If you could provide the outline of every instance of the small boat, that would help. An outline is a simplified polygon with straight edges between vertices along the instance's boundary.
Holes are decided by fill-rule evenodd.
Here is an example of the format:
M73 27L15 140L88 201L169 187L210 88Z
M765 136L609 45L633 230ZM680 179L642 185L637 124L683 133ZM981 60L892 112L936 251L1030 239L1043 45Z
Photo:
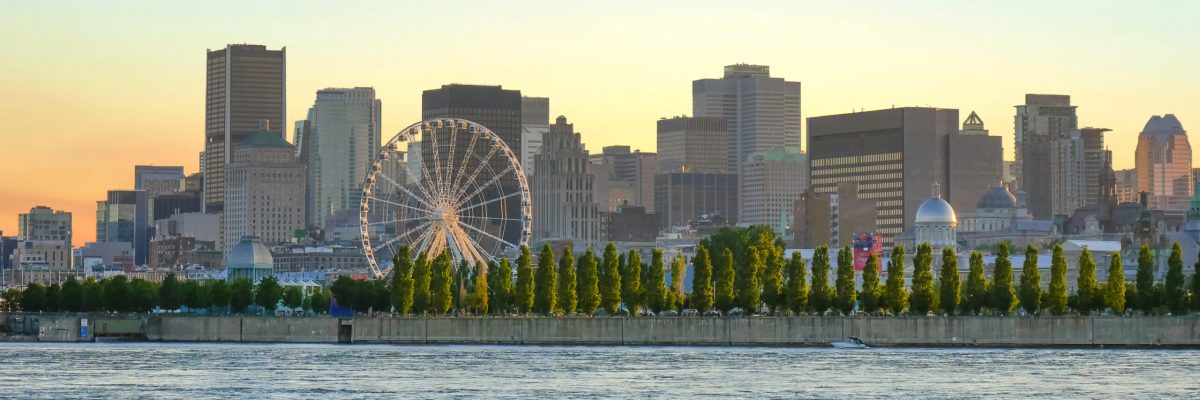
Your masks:
M855 337L848 337L847 340L843 341L832 342L831 345L836 348L853 349L868 349L870 348L866 345L859 339Z

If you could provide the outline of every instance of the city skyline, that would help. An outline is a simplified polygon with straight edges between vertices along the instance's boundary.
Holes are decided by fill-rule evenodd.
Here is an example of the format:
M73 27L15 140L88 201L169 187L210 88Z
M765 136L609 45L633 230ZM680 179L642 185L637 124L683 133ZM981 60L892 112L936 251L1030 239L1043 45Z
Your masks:
M1067 94L1078 107L1079 125L1113 129L1105 138L1117 169L1132 168L1138 133L1151 115L1175 114L1185 127L1200 120L1199 80L1192 70L1199 56L1175 48L1179 38L1200 37L1200 28L1186 20L1197 4L1164 2L1145 5L1080 2L1036 4L1043 12L1028 14L1029 3L967 5L945 2L837 5L757 3L734 9L658 3L621 6L553 3L421 5L378 3L333 6L319 3L260 3L244 5L236 17L217 19L227 7L128 2L119 4L33 2L0 6L0 36L15 57L0 64L0 116L8 129L0 134L0 170L0 232L17 232L17 215L39 204L74 213L74 245L95 240L88 217L108 190L134 189L130 176L135 165L184 166L187 174L197 172L204 128L204 75L200 50L219 50L231 43L249 43L290 50L287 91L285 128L303 117L318 89L369 85L389 107L382 123L384 140L421 117L421 92L452 83L499 85L554 99L551 116L565 115L578 126L590 151L617 144L654 152L657 119L690 113L692 80L715 77L724 66L741 62L771 66L771 75L803 83L803 118L906 106L954 108L963 116L975 110L994 134L1003 137L1005 159L1012 159L1012 118L1025 93ZM433 29L441 18L419 18L438 15L458 18L469 28L450 32ZM739 23L754 23L762 32L751 41L735 33ZM737 23L709 24L718 15ZM321 21L352 21L350 28Z

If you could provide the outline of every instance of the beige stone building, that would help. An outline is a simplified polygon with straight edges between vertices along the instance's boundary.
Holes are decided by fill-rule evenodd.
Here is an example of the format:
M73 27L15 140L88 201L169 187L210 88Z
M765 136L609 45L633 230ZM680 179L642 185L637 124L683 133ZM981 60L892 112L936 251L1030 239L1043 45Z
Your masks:
M305 228L305 167L296 161L295 148L279 136L265 129L252 134L239 143L234 154L234 160L225 171L226 176L224 201L225 205L222 239L228 252L244 236L253 236L270 245L291 241L294 231Z
M783 148L776 148L765 152L756 152L749 155L743 167L743 177L740 181L742 200L739 220L741 224L760 225L768 225L776 228L781 233L790 222L794 202L799 199L807 188L808 160L806 154L787 150Z

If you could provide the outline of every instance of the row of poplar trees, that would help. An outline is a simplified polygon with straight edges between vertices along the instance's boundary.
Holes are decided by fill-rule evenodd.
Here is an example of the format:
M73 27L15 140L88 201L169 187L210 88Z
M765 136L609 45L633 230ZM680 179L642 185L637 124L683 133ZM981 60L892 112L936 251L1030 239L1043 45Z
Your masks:
M665 260L661 249L653 250L649 264L642 261L640 252L631 251L627 254L619 254L614 243L608 243L599 259L589 247L582 256L576 257L568 246L557 256L549 245L542 247L535 266L529 247L522 246L514 267L507 258L470 268L464 261L454 270L449 254L443 253L428 261L428 254L420 254L413 261L409 248L403 247L395 254L391 285L394 311L403 314L446 314L456 311L462 314L485 315L489 314L508 315L514 313L548 315L581 314L592 315L600 311L612 315L624 312L638 316L644 309L656 312L682 309L686 300L682 286L687 262L680 254L670 261L671 285L667 285Z

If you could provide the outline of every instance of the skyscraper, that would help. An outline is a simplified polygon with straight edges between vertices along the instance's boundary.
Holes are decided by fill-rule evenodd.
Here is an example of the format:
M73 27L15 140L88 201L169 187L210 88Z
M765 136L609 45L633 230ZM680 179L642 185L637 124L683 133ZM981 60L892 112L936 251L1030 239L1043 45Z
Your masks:
M227 172L227 185L224 200L226 204L222 234L226 254L246 236L255 237L270 245L288 242L293 238L295 231L304 228L305 211L303 199L305 192L306 174L304 166L296 161L295 148L269 128L269 124L264 121L262 129L246 137L238 143Z
M1149 208L1156 210L1171 211L1187 211L1193 187L1191 162L1192 154L1187 134L1180 122L1172 113L1162 116L1154 115L1146 124L1139 136L1136 151L1135 169L1137 173L1137 183L1139 191L1149 193Z
M149 239L148 235L149 215L147 204L146 190L109 190L106 200L97 201L97 231L96 238L97 242L123 242L130 243L134 249L134 264L139 265L145 265L147 261Z
M536 174L535 156L541 151L543 137L549 129L549 98L543 97L532 97L522 96L521 101L521 135L520 162L528 175Z
M1114 183L1111 168L1112 156L1111 151L1106 148L1104 142L1104 133L1112 130L1105 128L1084 127L1078 130L1083 144L1084 161L1083 172L1084 176L1083 191L1082 197L1084 206L1104 204L1111 195L1106 188Z
M543 150L534 159L541 172L534 175L532 185L534 219L534 238L535 242L556 241L572 241L577 248L601 246L600 218L598 206L593 199L592 186L596 176L589 170L588 153L579 135L563 116L559 116L543 138Z
M180 192L183 186L184 172L183 166L158 166L136 165L135 170L135 183L134 190L146 190L147 204L147 223L153 226L156 201L157 196Z
M739 191L742 197L738 221L743 224L756 225L766 225L775 228L781 236L790 224L795 201L801 198L808 187L808 159L805 154L780 148L776 148L769 151L752 153L745 162Z
M1070 154L1062 147L1056 148L1056 141L1070 139L1071 132L1077 129L1076 107L1070 104L1070 95L1058 95L1026 94L1025 104L1016 106L1014 148L1019 190L1026 192L1028 208L1036 219L1050 219L1057 210L1068 208L1060 204L1056 207L1054 192L1064 188L1054 187L1055 176L1062 176L1052 168L1056 165L1070 165L1065 162L1056 162L1054 158L1064 154ZM1063 184L1068 184L1069 180L1059 180Z
M224 169L230 161L234 146L257 129L261 120L286 121L286 47L279 50L268 50L263 45L231 44L222 49L207 51L207 70L205 121L205 150L202 156L202 171L204 175L204 204L206 212L220 213L223 208L225 178ZM270 132L283 137L283 124Z
M660 172L703 172L714 173L729 172L728 161L730 150L728 146L728 123L724 117L693 117L679 116L677 117L660 119L657 123L657 148Z
M302 124L306 129L301 138L307 146L300 151L306 159L299 161L307 166L307 198L312 202L307 205L306 226L322 228L326 226L326 217L348 210L356 212L360 202L362 186L373 159L381 145L381 101L376 98L374 88L358 87L353 89L341 88L329 88L318 91L306 124Z
M718 216L725 218L729 225L737 225L739 200L737 175L725 173L695 173L673 172L657 175L655 179L655 201L660 230L666 230L678 227L685 227L703 216L713 217Z
M990 183L1000 179L1001 153L999 137L958 133L958 110L909 107L808 118L808 144L810 164L810 188L813 193L835 193L840 182L857 182L859 199L875 199L877 214L875 227L886 243L891 243L895 236L912 226L918 206L929 198L930 189L935 182L945 188L944 197L954 206L973 210L975 203Z
M793 151L799 151L801 142L801 84L770 76L769 67L761 65L736 64L724 67L724 77L717 79L701 79L693 82L693 114L697 117L722 117L726 119L729 134L727 138L730 151L727 155L727 167L729 171L740 171L743 162L750 153L770 150L776 147L784 147Z

